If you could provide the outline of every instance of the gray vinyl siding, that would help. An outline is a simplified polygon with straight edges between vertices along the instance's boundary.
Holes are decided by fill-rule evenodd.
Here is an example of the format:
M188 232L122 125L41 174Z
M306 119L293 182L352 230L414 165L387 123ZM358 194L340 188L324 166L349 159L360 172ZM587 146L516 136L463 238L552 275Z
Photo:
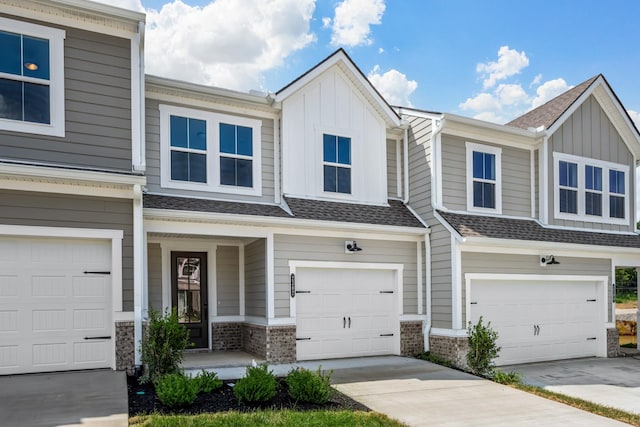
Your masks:
M431 184L432 151L430 141L432 129L432 123L430 119L420 118L409 116L403 117L410 121L410 127L408 132L409 160L409 204L416 213L428 222L428 224L432 224Z
M101 229L123 230L124 234L122 252L123 311L133 311L133 204L131 200L53 194L49 193L24 192L0 190L0 198L2 205L0 212L0 224L12 225L58 227Z
M240 304L239 297L239 248L236 246L217 246L216 258L217 312L217 316L231 316L240 314L239 308Z
M276 235L274 247L275 285L275 317L289 317L290 287L290 277L289 260L373 263L395 263L404 265L403 278L403 306L404 314L417 314L417 277L416 273L417 247L416 242L404 242L369 240L358 239L358 244L364 250L356 254L344 254L344 238L313 237L307 236Z
M148 289L149 307L157 311L163 311L162 300L162 264L161 245L156 243L156 244L147 244L147 265Z
M432 327L437 328L452 328L452 284L451 241L451 234L444 226L439 223L434 223L431 229L431 233L430 238L431 242L432 288L432 305L431 309Z
M59 27L67 31L64 43L65 106L65 137L42 136L34 134L0 131L0 157L13 160L79 166L98 169L132 171L131 128L131 42L127 39L98 34L73 28Z
M594 258L558 257L561 264L543 267L539 266L539 255L534 255L497 254L462 252L462 302L463 320L465 315L464 311L466 306L465 283L465 273L523 274L542 275L569 275L592 276L608 276L608 299L607 306L610 317L612 296L611 291L611 260L604 258L600 259Z
M266 243L265 239L259 239L245 246L245 314L248 316L266 317L266 266L265 262L266 258Z
M387 157L387 175L388 197L394 198L398 197L397 185L398 181L397 176L398 171L397 164L397 159L396 140L391 139L387 139L386 142L387 151L386 149Z
M531 217L531 168L530 151L478 141L470 140L444 135L442 139L443 196L443 205L452 210L466 211L467 207L466 180L466 141L473 142L484 145L501 147L502 152L501 170L502 174L502 213L505 215Z
M154 193L171 194L179 196L192 196L204 198L250 201L274 202L274 121L270 119L241 115L237 116L261 120L261 160L262 196L237 195L228 193L195 191L170 189L161 187L160 154L160 119L159 104L170 104L166 102L160 102L156 99L146 98L146 144L147 186L149 192ZM208 109L190 106L186 98L184 104L171 104L181 107L234 115L222 109ZM218 167L214 166L214 174L219 173ZM216 161L209 161L209 165L217 165Z
M554 219L555 206L554 165L553 152L557 152L606 161L629 166L629 173L633 175L635 166L631 153L597 101L591 95L562 125L549 139L549 155L548 162L550 175L548 184L549 196L549 222L554 225L612 231L633 231L635 227L635 208L634 204L635 194L635 183L633 179L629 179L629 225L613 225L591 222ZM603 209L608 210L608 205L606 201Z

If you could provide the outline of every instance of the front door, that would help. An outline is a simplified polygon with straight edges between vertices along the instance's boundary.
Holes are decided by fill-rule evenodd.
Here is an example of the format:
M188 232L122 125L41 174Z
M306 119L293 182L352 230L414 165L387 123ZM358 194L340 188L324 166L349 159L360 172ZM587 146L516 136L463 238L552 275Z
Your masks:
M171 252L172 270L172 306L177 309L179 321L188 329L194 348L208 348L207 295L207 254L203 252Z

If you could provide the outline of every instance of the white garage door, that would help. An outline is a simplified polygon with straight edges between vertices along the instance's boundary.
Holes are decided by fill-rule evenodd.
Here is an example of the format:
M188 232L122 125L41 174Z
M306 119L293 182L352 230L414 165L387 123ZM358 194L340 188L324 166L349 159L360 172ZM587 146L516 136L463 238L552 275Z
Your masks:
M110 241L72 239L0 237L0 374L8 374L110 367L113 353L111 336L112 324L111 291L111 250Z
M604 329L604 309L601 288L598 282L572 281L524 281L472 280L470 288L470 321L475 324L481 315L484 323L491 321L491 327L499 333L498 345L502 348L495 364L501 365L592 356L598 355L598 348L606 344L601 333Z
M310 268L296 270L297 356L298 360L307 360L393 354L398 335L397 294L395 272L390 270L320 269Z

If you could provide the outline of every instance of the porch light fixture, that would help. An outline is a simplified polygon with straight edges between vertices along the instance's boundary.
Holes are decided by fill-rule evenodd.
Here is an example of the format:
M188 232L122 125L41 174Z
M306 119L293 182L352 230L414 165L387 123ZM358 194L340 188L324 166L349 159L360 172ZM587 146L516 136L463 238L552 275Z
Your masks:
M543 266L549 265L560 264L560 262L556 260L554 255L549 255L545 256L542 256L540 259L540 265Z
M345 241L345 253L353 253L357 252L362 251L362 248L358 246L356 241L354 240L352 241Z

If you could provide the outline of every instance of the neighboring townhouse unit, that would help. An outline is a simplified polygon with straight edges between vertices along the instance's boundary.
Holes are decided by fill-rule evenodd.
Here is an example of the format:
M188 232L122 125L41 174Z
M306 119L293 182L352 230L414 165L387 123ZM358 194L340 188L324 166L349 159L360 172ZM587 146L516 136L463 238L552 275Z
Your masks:
M141 31L145 15L98 4L67 0L49 1L1 0L0 9L0 374L95 368L121 368L133 361L133 335L134 282L141 283L143 270L136 266L136 259L142 261L142 246L134 241L134 233L142 224L141 194L145 179L141 125L142 105Z
M409 149L410 205L431 227L431 276L427 280L428 310L427 327L431 352L464 366L467 345L466 328L481 317L499 333L498 344L502 347L497 365L588 356L614 356L618 350L618 336L615 327L614 280L616 267L640 267L640 238L635 231L637 208L635 204L636 167L640 151L640 134L603 76L598 75L504 126L458 116L402 108L397 111L411 123Z
M423 350L425 236L429 231L398 197L402 159L397 156L403 133L401 120L341 49L275 94L247 94L148 76L146 80L146 121L147 185L144 197L144 238L147 243L147 278L143 310L177 309L181 322L188 326L195 348L218 350L246 350L270 362L391 354L413 354Z

